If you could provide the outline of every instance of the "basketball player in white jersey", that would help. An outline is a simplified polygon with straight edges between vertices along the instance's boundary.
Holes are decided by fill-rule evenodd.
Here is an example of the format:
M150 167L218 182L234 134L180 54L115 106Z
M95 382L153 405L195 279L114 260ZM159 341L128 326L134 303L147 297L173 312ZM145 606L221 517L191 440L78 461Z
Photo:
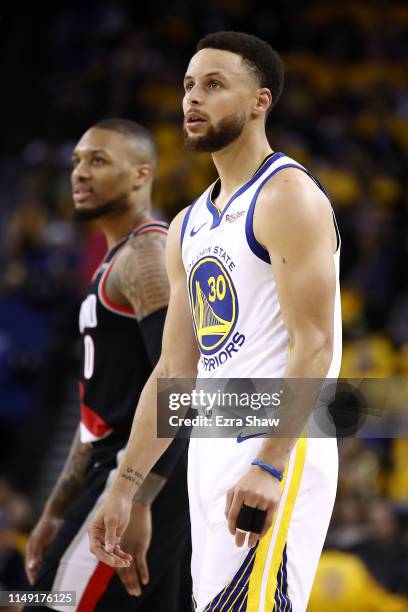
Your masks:
M119 545L128 521L132 496L170 440L156 438L156 379L165 378L207 377L228 378L313 378L338 377L341 357L341 318L338 276L340 242L331 205L322 186L305 168L282 153L273 152L265 134L266 117L281 94L284 73L278 56L266 42L248 34L220 31L201 40L185 74L183 107L185 140L191 150L211 153L219 178L190 207L180 212L171 224L167 246L167 269L172 290L165 326L161 358L142 392L127 450L106 501L92 523L89 532L92 552L101 560L114 566L126 566L132 558ZM239 437L235 439L191 439L189 453L189 489L193 547L192 564L193 606L199 611L305 611L333 507L337 480L337 447L335 439ZM243 508L266 518L262 530L236 528Z

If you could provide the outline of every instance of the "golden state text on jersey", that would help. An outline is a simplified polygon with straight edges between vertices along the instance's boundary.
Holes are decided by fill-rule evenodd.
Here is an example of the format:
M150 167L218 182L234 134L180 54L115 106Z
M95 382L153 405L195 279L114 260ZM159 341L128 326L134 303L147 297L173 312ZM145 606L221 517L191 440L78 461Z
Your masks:
M273 271L268 252L256 239L253 228L254 211L258 197L265 183L281 170L290 167L307 173L324 192L323 187L305 168L282 153L276 153L269 156L255 173L252 178L238 189L220 212L214 204L219 180L209 187L190 207L186 213L181 232L181 246L183 263L186 271L187 287L194 331L201 356L198 365L198 377L236 378L247 377L269 378L282 375L288 361L290 341L283 317ZM341 323L340 296L338 288L336 292L334 369L338 367L341 350ZM338 275L339 244L334 259Z

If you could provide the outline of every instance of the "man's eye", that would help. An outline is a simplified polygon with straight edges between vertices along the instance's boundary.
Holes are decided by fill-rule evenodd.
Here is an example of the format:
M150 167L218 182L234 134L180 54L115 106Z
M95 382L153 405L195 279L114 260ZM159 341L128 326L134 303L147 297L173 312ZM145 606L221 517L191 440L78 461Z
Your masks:
M220 83L217 81L211 81L209 84L209 88L212 89L216 89L220 87Z
M92 159L92 163L96 165L100 165L104 163L106 161L103 158L99 157L95 157Z
M185 91L190 91L192 89L193 85L191 82L190 83L186 83L185 87Z

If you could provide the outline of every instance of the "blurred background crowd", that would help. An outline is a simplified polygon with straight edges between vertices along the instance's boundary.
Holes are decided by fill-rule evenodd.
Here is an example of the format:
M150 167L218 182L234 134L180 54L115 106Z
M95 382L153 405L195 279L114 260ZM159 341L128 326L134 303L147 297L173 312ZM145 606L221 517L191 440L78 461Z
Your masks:
M61 2L39 20L35 5L3 14L0 23L3 118L0 158L0 588L24 587L21 559L25 538L60 468L78 413L75 381L78 366L77 317L83 291L106 246L96 230L75 227L71 222L72 205L69 181L71 149L89 125L102 118L115 116L132 118L151 128L158 142L159 164L154 194L156 214L169 221L215 178L210 156L184 152L181 133L182 77L197 40L210 30L233 29L254 33L270 42L283 56L287 81L281 101L270 116L268 131L272 147L290 155L311 169L330 191L342 238L341 276L344 335L343 377L406 377L408 373L408 213L405 161L408 150L408 85L407 80L408 6L401 2L253 2L249 0L161 1L141 6L131 1ZM388 611L407 610L408 582L408 443L405 439L340 440L341 469L336 507L310 605L310 611Z

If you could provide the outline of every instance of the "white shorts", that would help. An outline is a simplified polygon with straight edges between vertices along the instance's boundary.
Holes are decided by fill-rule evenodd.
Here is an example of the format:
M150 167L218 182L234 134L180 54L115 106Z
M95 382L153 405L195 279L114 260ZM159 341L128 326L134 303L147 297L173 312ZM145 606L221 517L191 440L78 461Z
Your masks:
M234 537L229 533L224 513L227 492L248 469L252 459L256 456L263 441L259 439L250 439L240 444L234 439L190 439L188 477L192 538L192 571L194 604L198 612L305 612L333 508L337 484L338 464L337 443L336 439L300 438L292 452L282 485L283 489L282 497L272 527L253 550L246 545L240 548L235 545Z

